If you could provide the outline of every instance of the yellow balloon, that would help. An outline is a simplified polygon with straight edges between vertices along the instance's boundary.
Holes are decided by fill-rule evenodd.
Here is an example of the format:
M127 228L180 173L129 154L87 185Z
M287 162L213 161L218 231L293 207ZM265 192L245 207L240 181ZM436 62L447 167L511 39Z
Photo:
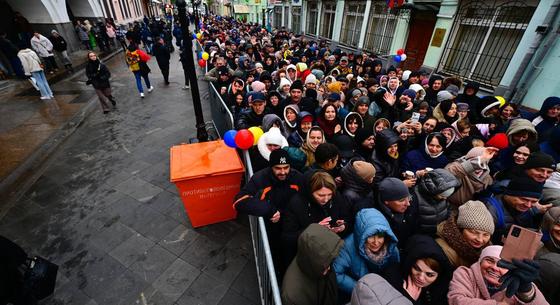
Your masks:
M254 140L254 144L252 145L256 145L260 137L264 134L263 130L260 127L254 126L247 129L253 134Z
M202 35L201 33L197 33L196 35L197 39L201 39Z
M209 58L209 54L207 52L203 52L202 57L204 60L208 60Z

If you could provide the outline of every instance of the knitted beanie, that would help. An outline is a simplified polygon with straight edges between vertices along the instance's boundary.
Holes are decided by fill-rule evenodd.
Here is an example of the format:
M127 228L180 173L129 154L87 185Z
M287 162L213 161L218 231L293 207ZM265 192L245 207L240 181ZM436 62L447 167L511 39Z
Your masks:
M254 81L251 85L252 90L257 92L261 92L266 88L265 84L259 81Z
M438 91L437 98L437 102L441 102L446 100L450 100L455 98L450 92L443 90L439 92Z
M444 90L449 92L453 95L456 96L459 94L459 88L455 85L452 84L450 85Z
M313 74L309 74L305 79L305 84L312 83L316 84L317 83L317 79L315 75Z
M482 202L470 200L464 204L459 207L457 222L457 226L461 229L473 229L482 231L487 232L490 234L494 234L494 222L492 216L486 207Z
M509 183L505 189L503 194L517 197L526 197L540 199L542 195L543 185L539 183L528 177L521 176L519 177L514 177Z
M380 183L378 189L381 202L399 200L411 196L408 189L403 181L397 178L390 177L383 179Z
M353 161L352 165L358 176L359 176L365 181L369 183L374 177L376 172L375 168L371 163L363 161Z
M354 139L356 143L356 144L359 148L363 142L371 136L375 135L373 129L361 128L359 128L355 133Z
M342 87L342 83L338 81L336 81L327 85L327 88L329 92L337 93L341 93Z
M499 245L492 245L484 248L481 252L481 254L479 258L479 263L483 258L487 257L500 258L500 255L503 247Z
M298 90L303 91L303 85L301 81L302 80L296 80L291 84L290 91L294 90Z
M457 110L458 112L465 111L469 111L469 104L460 102L458 103L457 104Z
M504 133L497 133L486 142L486 146L489 147L493 147L497 148L501 150L506 149L509 145L508 136Z
M416 97L416 91L415 91L412 89L407 89L403 91L402 95L405 95L412 99L414 101Z
M548 168L554 170L556 169L556 163L553 157L545 153L541 152L534 152L532 153L531 153L526 162L524 165L525 170L526 169L541 168Z

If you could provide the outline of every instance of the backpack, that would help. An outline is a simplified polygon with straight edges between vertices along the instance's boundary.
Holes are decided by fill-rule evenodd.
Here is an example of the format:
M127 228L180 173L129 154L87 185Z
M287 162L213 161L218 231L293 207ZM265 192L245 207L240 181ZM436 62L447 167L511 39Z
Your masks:
M132 52L128 51L127 52L126 57L126 61L129 66L129 68L132 72L139 71L140 69L140 63L141 59L140 56L137 51Z

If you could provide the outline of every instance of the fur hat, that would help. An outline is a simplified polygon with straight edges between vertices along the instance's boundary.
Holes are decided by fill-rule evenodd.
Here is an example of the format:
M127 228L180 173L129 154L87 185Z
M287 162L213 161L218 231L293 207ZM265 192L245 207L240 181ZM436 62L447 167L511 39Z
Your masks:
M488 234L493 234L495 228L493 219L491 214L483 203L479 201L471 200L460 206L457 219L457 226L461 229L474 229L490 233Z

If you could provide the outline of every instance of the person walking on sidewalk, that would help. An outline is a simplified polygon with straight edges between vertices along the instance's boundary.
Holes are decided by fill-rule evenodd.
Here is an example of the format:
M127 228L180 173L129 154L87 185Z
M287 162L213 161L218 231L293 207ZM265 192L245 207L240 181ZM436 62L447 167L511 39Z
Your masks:
M185 83L184 87L181 89L186 90L190 89L189 82L189 72L188 72L190 69L188 65L187 58L188 54L190 53L190 49L188 50L187 51L184 47L181 51L180 55L180 59L184 73ZM182 43L191 43L187 40Z
M49 39L39 33L39 32L35 31L31 40L31 45L33 49L37 54L44 62L46 65L46 69L48 73L52 74L57 71L58 71L58 67L55 60L53 50L53 45Z
M76 21L75 30L82 44L87 50L91 50L92 49L90 45L88 33L87 28L78 20Z
M138 48L135 44L131 43L127 48L126 57L126 61L130 69L133 73L135 77L138 90L140 93L140 97L144 99L144 91L142 85L141 79L143 78L146 85L150 94L155 89L151 86L148 74L151 72L151 71L147 64L150 58L151 57Z
M29 49L23 49L18 52L18 56L22 64L25 74L25 75L33 77L39 90L41 94L41 99L44 100L49 99L54 97L44 73L41 61L39 57L33 50Z
M170 54L169 50L165 44L164 40L160 37L156 43L153 49L154 56L155 56L159 67L163 75L164 81L165 81L165 85L169 85L169 70L170 58Z
M73 72L72 63L69 56L68 57L67 46L66 40L54 29L51 32L52 36L50 37L51 43L52 41L54 52L55 50L57 54L61 60L67 70L71 73Z
M101 63L96 53L90 51L87 56L86 75L88 79L86 83L87 85L91 84L94 88L99 98L102 108L104 115L110 112L109 101L114 108L116 108L116 102L112 96L110 84L109 80L111 75L108 69L105 64Z

